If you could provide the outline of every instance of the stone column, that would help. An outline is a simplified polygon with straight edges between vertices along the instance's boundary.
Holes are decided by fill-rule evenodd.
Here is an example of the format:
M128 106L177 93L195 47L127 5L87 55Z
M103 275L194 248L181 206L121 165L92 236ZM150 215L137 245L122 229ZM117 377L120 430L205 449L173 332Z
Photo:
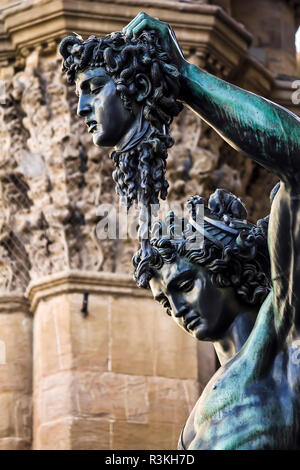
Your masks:
M128 276L119 274L68 271L31 284L28 293L34 315L34 391L33 395L34 411L34 449L175 449L181 429L200 394L201 388L215 370L214 353L209 347L203 355L207 364L206 377L201 376L202 386L198 379L197 342L178 328L159 306L154 303L148 292L137 288Z
M31 403L32 381L32 319L28 312L28 304L22 296L0 296L0 450L12 450L29 449L31 446L32 424L32 408Z

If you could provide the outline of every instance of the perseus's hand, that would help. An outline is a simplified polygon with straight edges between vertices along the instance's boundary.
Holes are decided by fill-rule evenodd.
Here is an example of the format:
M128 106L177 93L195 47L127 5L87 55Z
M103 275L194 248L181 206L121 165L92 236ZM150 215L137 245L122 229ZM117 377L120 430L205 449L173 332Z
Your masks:
M137 37L146 29L154 30L159 33L162 41L162 46L165 52L169 54L173 62L178 68L181 73L183 67L186 62L184 58L183 53L178 43L174 32L171 26L167 23L161 21L146 14L147 13L142 12L137 15L127 26L123 28L123 32L126 36L130 36Z

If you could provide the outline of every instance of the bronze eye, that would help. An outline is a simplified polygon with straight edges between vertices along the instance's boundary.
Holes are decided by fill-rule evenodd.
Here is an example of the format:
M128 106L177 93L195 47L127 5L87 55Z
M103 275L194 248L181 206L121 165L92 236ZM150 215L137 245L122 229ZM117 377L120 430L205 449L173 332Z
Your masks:
M159 302L163 307L166 311L166 312L170 317L171 315L171 306L167 298L165 297L163 297Z
M91 93L95 94L104 87L103 86L103 85L99 86L98 86L93 89L91 89Z
M181 291L186 292L188 292L192 290L194 286L194 279L190 279L192 278L181 281L183 282L178 283L178 284L177 288Z

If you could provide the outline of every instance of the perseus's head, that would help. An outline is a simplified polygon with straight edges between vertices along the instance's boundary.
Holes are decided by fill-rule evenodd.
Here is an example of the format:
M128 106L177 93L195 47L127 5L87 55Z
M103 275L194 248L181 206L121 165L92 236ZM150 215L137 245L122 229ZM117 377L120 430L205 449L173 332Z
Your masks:
M255 226L246 221L247 213L244 205L237 197L224 190L219 189L210 197L208 207L204 206L204 215L201 226L196 222L198 209L205 201L198 195L189 200L190 217L188 224L171 213L164 222L158 222L153 226L152 255L145 263L139 252L133 258L136 282L142 287L151 288L154 298L164 306L168 314L185 330L198 339L215 341L221 339L239 313L248 309L256 313L271 289L269 257L267 243L267 234L268 218L262 219ZM200 230L203 237L201 243L191 245Z
M168 131L173 118L183 107L177 100L179 92L179 74L177 68L171 64L168 55L161 49L158 35L153 31L145 31L137 38L129 38L119 31L102 38L91 36L85 41L78 36L70 36L61 41L60 52L64 59L63 68L70 84L75 84L78 97L78 115L84 118L95 145L115 148L111 156L116 167L113 176L117 186L117 190L130 206L133 201L141 202L146 205L158 203L158 197L166 198L168 185L165 177L167 150L173 143Z

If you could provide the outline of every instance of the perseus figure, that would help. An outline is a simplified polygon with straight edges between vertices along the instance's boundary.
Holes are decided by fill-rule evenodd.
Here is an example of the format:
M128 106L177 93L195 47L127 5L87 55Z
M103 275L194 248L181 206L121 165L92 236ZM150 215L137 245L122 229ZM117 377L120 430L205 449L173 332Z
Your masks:
M214 341L222 365L207 385L185 425L179 440L179 449L300 449L300 297L300 210L299 178L300 166L300 122L297 116L278 105L226 82L187 62L184 58L170 25L141 13L121 32L103 39L93 37L86 41L74 37L63 40L61 50L69 80L75 82L79 98L78 113L85 118L95 144L116 146L112 156L116 165L115 181L119 192L133 201L143 198L147 206L151 198L166 197L167 185L164 177L168 146L172 143L167 129L174 115L179 114L182 102L211 126L233 147L277 175L281 182L273 191L270 217L253 226L246 222L245 208L239 199L225 191L219 190L212 196L204 212L204 226L200 227L195 216L201 197L192 198L190 220L180 239L172 239L173 228L180 223L173 214L167 222L167 235L162 233L162 223L155 225L147 257L141 250L134 257L135 276L139 286L151 289L156 300L161 302L175 322L198 340ZM200 247L189 251L187 244L199 229L205 237Z

